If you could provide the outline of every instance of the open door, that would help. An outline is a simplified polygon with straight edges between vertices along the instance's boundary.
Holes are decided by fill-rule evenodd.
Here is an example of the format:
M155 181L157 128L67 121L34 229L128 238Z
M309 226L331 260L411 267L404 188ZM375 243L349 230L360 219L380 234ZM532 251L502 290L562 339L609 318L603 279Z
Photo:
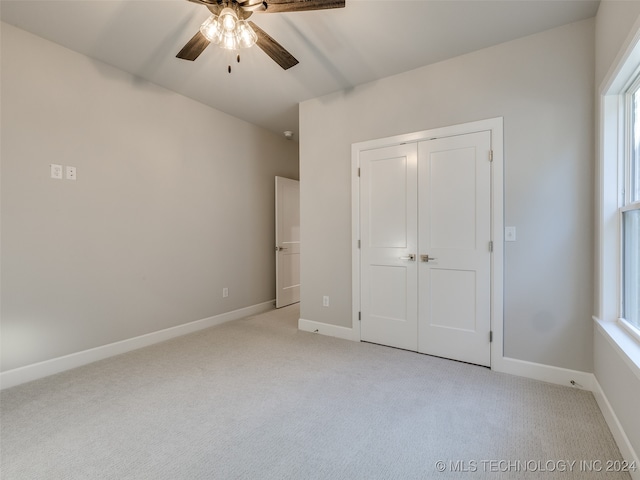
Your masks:
M275 250L276 258L276 308L280 308L300 301L300 242L299 185L299 181L275 176L275 218L276 246Z

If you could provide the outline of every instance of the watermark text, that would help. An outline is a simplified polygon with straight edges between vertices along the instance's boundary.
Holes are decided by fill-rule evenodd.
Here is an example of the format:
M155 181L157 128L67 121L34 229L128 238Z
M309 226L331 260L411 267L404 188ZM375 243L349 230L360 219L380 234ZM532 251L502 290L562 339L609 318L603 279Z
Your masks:
M441 460L435 462L435 470L439 472L454 472L461 473L470 472L499 473L534 472L536 473L557 472L635 472L638 468L635 462L628 462L624 460L551 460L524 460L484 459L480 460L471 459L469 460Z

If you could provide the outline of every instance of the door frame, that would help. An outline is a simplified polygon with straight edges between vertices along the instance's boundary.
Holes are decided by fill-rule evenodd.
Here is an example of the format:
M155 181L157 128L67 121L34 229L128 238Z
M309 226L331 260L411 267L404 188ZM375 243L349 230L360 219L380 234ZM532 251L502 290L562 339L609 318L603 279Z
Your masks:
M299 213L299 180L289 178L280 176L275 176L274 188L275 190L275 274L275 304L276 308L280 308L300 302L300 297L299 292L300 284L297 285L298 291L297 297L294 302L285 303L289 301L281 299L280 276L281 276L280 265L281 256L286 255L281 252L283 240L280 237L280 220L281 213L279 208L283 199L279 197L279 184L283 185L294 181L297 186L298 194L298 215ZM300 256L299 247L300 241L298 240L297 256ZM299 230L299 218L298 220L298 232ZM298 268L298 279L300 273Z
M400 144L486 131L491 131L491 146L493 154L491 169L491 239L493 246L491 261L491 330L493 334L493 340L490 344L491 368L496 369L502 362L504 355L503 314L504 278L504 157L503 134L503 116L489 119L366 141L352 144L351 164L352 220L352 328L353 340L361 341L360 315L361 309L360 289L361 285L360 274L360 251L359 247L360 233L360 184L359 180L360 152Z

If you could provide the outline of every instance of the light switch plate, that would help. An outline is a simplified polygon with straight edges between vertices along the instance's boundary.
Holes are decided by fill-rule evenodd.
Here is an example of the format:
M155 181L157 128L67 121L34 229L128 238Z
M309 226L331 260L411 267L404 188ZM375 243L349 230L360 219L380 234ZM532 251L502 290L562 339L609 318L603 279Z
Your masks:
M505 241L508 242L512 242L516 241L516 227L514 226L509 226L505 227Z

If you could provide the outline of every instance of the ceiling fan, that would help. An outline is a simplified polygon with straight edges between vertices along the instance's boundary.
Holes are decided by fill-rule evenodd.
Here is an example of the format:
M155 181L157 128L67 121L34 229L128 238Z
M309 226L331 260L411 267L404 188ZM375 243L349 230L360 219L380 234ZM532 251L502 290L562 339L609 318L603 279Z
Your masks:
M288 69L299 63L297 59L263 30L254 23L246 20L255 12L273 13L306 11L339 8L345 7L345 0L188 0L203 5L211 12L211 16L201 25L200 29L178 53L177 58L193 61L199 56L210 43L217 44L226 49L233 50L240 48L247 48L255 44L284 69Z

